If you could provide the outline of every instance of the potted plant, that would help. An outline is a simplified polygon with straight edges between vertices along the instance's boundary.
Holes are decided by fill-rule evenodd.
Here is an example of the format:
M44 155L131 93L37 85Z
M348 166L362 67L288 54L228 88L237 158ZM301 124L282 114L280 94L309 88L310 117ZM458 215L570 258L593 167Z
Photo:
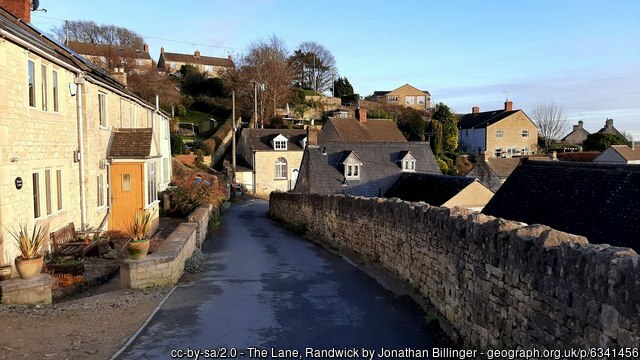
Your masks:
M130 257L133 260L137 260L146 258L149 247L149 241L148 234L151 224L151 214L138 209L132 222L125 224L125 232L129 238L127 245L127 249Z
M20 254L15 260L15 266L21 279L28 279L40 275L44 261L44 257L41 251L48 239L47 233L42 226L34 225L30 234L26 223L22 223L19 227L17 231L15 229L9 230L10 235L13 237L19 250Z
M5 256L4 263L0 264L0 281L2 281L10 279L12 275L12 265L7 261L6 260L6 253Z

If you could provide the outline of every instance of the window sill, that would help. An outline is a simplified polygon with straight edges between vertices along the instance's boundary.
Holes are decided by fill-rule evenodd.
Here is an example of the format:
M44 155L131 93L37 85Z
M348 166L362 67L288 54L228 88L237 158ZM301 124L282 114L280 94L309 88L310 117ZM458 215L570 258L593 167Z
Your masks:
M97 207L97 213L102 213L108 211L109 207L110 206L101 206Z
M279 181L280 179L280 181L284 180L288 180L288 178L275 178L274 181Z
M102 130L110 130L110 128L108 127L103 126L99 126L99 129Z
M156 200L151 203L145 206L144 210L148 210L153 208L155 205L160 203L160 201L158 200Z

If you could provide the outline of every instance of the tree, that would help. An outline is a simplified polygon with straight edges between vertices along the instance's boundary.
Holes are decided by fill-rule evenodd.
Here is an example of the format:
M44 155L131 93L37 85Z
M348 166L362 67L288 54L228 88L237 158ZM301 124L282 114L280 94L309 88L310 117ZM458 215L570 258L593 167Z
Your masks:
M57 37L59 41L64 43L68 36L68 40L73 41L108 45L127 46L139 49L143 47L144 41L141 35L131 30L125 28L112 25L99 25L93 21L79 20L66 21L66 24L52 29L53 34Z
M594 133L587 136L587 139L583 143L584 149L592 151L598 151L602 152L608 148L612 145L623 145L627 143L626 139L618 135L607 133Z
M203 95L210 97L223 97L229 92L225 89L223 80L219 78L211 78L203 71L201 71L192 65L182 65L180 69L178 78L180 83L180 88L183 93L192 97L196 97Z
M404 134L407 140L414 141L425 141L425 135L426 123L423 114L419 111L414 109L408 108L404 108L397 118L397 122L399 130Z
M330 90L336 74L337 73L335 59L332 53L322 45L316 42L311 41L307 41L300 44L299 47L289 59L290 64L294 71L296 85L304 89L312 89L321 92Z
M567 120L563 113L562 107L553 102L549 103L541 103L534 107L531 114L534 122L538 129L539 135L544 145L545 151L549 149L549 145L561 138L562 135L566 132L567 126Z
M458 134L457 121L453 113L448 106L440 102L436 106L435 111L433 115L433 119L441 123L442 127L442 148L445 153L454 153L458 146Z
M438 158L442 157L443 153L442 152L442 142L443 134L442 125L439 121L435 120L429 120L426 124L425 132L429 135L429 141L433 154Z
M168 109L181 103L181 95L177 88L177 84L170 78L157 72L155 69L151 69L144 73L133 73L127 76L127 86L140 96L154 105L156 95L158 95L161 107L165 109Z
M333 87L334 85L334 92L333 96L335 97L339 97L353 94L354 92L353 88L349 81L346 77L338 77L334 82Z

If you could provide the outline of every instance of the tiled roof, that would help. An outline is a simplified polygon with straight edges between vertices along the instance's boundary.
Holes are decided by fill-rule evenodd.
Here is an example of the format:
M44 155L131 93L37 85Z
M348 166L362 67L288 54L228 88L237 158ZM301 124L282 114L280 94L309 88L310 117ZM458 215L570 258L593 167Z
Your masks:
M408 201L422 201L435 206L441 206L456 195L476 180L472 178L424 173L403 173L400 177L387 191L383 196L388 198L395 197Z
M69 41L67 46L79 54L91 56L100 56L109 57L115 54L121 57L151 60L150 54L143 50L125 46L111 45L88 43L83 42Z
M587 237L591 243L604 243L616 246L631 247L640 251L640 165L618 165L594 163L560 162L542 162L525 160L510 176L483 210L486 214L531 224L544 224L559 230Z
M301 129L252 129L246 128L242 130L242 136L253 151L275 151L271 142L274 138L281 134L288 139L288 151L302 151L303 149L299 142L306 137L306 131Z
M575 139L579 139L580 141L584 141L588 135L591 135L588 131L583 128L578 128L572 131L563 138L562 137L561 141L566 141Z
M150 157L152 140L152 129L148 128L122 128L113 130L111 144L108 154L108 157L113 158L146 158Z
M503 178L507 178L515 169L521 162L522 158L490 158L484 162L498 177ZM475 166L481 166L483 165L480 160Z
M205 56L201 56L197 57L192 54L184 54L164 52L164 57L165 61L170 62L176 62L192 64L210 65L214 66L227 67L235 67L233 61L227 58L221 58Z
M475 113L470 113L462 115L459 115L460 121L459 119L458 128L463 129L484 128L501 120L521 110L517 110L507 111L503 109L499 110Z
M635 147L632 150L629 146L625 145L612 145L611 147L626 160L629 161L636 161L640 160L640 148Z
M561 152L557 153L557 158L562 161L571 161L586 162L590 162L594 160L598 156L602 153L598 152L568 152L564 153Z
M319 142L326 142L340 141L349 142L408 142L402 134L393 121L384 119L367 119L366 124L361 124L358 119L352 118L330 118L323 127L319 135ZM336 131L331 131L332 128Z
M384 194L402 174L401 165L399 161L403 152L410 151L416 159L416 172L441 173L428 143L414 142L381 143L369 142L365 143L351 142L324 143L317 147L307 147L304 154L299 176L295 191L325 194L346 194L358 196L378 196ZM352 150L356 153L362 162L359 179L344 181L344 167L341 163Z

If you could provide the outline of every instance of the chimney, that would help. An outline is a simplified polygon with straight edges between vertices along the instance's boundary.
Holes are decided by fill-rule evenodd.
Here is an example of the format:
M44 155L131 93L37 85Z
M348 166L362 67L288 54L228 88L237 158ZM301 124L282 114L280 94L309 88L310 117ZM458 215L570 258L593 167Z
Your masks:
M145 53L149 53L149 48L148 44L145 43L144 46L144 51Z
M231 61L233 61L232 56L231 54L228 54L228 59Z
M366 124L367 120L367 109L362 107L359 107L358 110L358 117L360 124Z
M111 74L112 77L121 83L125 85L127 85L127 75L124 71L124 68L120 67L121 68L114 68L112 73Z
M631 150L635 150L635 141L632 139L631 138L630 145Z
M551 160L556 161L558 161L557 155L557 151L553 151L551 154Z
M479 112L479 108L478 106L474 106L472 109L472 114L478 114Z
M310 146L317 146L318 144L318 127L316 126L308 126L307 129L307 145Z
M161 54L164 54L165 50L164 51L164 47L161 47Z
M199 50L197 50L194 52L194 56L197 58L199 58L201 54Z
M32 0L0 0L0 6L15 16L27 23L30 23L30 19L32 6Z
M583 121L581 120L577 122L579 123L578 124L579 128L583 128Z
M575 131L580 128L580 125L573 125L573 131Z
M608 128L613 126L613 119L611 119L607 118L605 122L605 128Z
M513 107L513 105L512 101L508 100L504 103L505 107L505 111L512 111Z
M478 156L478 161L481 162L487 162L489 158L489 155L487 151L483 151L479 157Z

